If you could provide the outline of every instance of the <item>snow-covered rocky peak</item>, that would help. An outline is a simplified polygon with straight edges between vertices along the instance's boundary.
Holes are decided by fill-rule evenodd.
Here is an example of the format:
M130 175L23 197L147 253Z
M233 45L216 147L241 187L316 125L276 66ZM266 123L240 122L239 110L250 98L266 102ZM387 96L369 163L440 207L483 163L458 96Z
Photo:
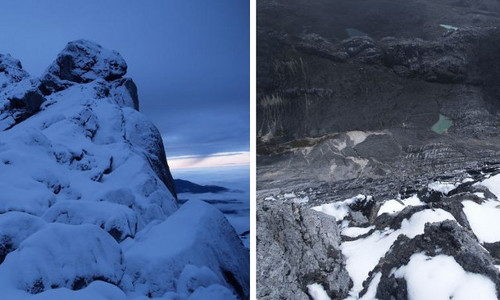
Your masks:
M117 52L108 50L92 42L80 40L68 44L41 79L30 77L18 61L7 55L0 58L0 176L0 289L7 299L140 299L153 296L180 299L246 299L249 294L249 254L222 213L208 204L188 202L179 209L173 180L168 166L161 136L157 128L138 111L137 90L132 80L124 77L128 66Z
M46 72L42 77L42 90L45 94L61 90L76 83L86 83L100 78L109 81L121 78L127 71L127 65L125 61L118 52L105 49L93 42L85 40L77 40L69 43L57 57L57 58L49 67Z
M17 123L27 118L39 110L41 104L45 99L37 88L38 84L38 80L33 78L23 69L20 61L12 57L8 54L4 55L0 54L0 130L4 130L13 126Z
M22 65L20 61L14 58L9 54L0 54L0 77L1 75L0 84L0 89L4 89L8 84L19 82L26 78L30 76L24 69L23 71Z

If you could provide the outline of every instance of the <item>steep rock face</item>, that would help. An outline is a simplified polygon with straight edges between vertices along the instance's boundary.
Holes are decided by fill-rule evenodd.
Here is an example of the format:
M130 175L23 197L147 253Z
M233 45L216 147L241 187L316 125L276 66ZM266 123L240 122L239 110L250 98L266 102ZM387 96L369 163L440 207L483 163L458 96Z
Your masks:
M340 237L335 220L327 216L293 204L264 203L257 216L258 227L257 232L258 245L257 252L257 299L310 299L307 293L309 285L320 283L332 299L342 299L346 297L352 283L345 268L345 262L340 250Z
M161 136L156 127L139 112L137 89L131 78L124 78L128 66L116 51L110 51L90 41L79 40L69 43L40 79L30 77L18 61L7 55L0 57L0 172L2 176L0 202L0 230L0 291L10 299L128 299L153 296L181 299L200 299L207 295L223 299L245 299L249 297L249 255L231 226L220 213L209 205L178 209L174 182L168 166ZM192 231L193 237L188 245L194 252L184 251L183 255L167 248L178 245L178 226L184 226L186 232ZM142 271L139 281L134 270L139 261L149 261L151 272ZM161 243L157 249L141 248L141 240ZM132 259L125 249L140 249ZM159 272L174 265L176 269L166 273ZM167 225L179 219L183 219L183 224ZM153 255L151 251L163 253L162 257ZM193 219L194 213L205 216ZM217 247L226 244L223 251ZM201 255L210 252L218 255Z
M273 1L261 0L258 6L257 124L259 167L262 172L262 187L273 187L266 177L277 169L283 170L284 176L306 176L305 180L336 181L340 178L356 178L362 175L374 178L385 176L407 165L409 169L421 166L427 172L434 172L434 165L448 170L450 163L469 164L495 161L500 153L496 131L500 122L498 101L500 59L498 55L500 36L498 16L500 9L498 2L486 0L457 3L446 1L360 1L355 4L349 1L318 1L308 6L302 1ZM343 132L384 132L388 139L393 139L398 152L383 161L372 151L361 153L344 150L341 146ZM324 160L342 171L338 173L323 168L312 177L296 170L315 169L314 161ZM448 118L453 124L447 127L441 122L442 118ZM317 152L324 152L321 158L317 157ZM373 142L369 147L376 149Z

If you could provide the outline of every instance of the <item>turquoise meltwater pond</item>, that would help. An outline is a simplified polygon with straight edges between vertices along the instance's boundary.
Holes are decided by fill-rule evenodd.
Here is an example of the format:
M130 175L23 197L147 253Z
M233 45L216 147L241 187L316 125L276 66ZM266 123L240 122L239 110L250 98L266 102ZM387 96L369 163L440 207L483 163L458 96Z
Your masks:
M447 117L441 114L439 115L439 119L430 129L439 134L443 134L448 132L446 131L453 125L453 121Z

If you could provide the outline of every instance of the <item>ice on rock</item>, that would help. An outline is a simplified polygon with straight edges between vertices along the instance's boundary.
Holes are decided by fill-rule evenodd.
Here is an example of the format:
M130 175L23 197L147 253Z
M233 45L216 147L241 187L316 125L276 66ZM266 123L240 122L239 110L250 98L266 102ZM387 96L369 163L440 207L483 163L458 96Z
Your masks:
M163 222L139 233L133 241L126 241L124 245L125 258L127 262L127 269L126 273L131 282L131 288L137 293L158 297L168 292L176 292L184 293L186 289L184 285L179 286L177 291L175 278L179 277L185 265L189 264L201 268L196 276L204 279L196 279L200 283L204 280L210 283L216 279L236 294L242 297L248 297L249 290L247 285L250 265L247 251L242 244L234 230L220 211L201 201L188 201L175 213ZM212 271L207 273L207 268Z
M138 96L137 87L132 79L128 78L124 78L116 81L116 87L112 91L112 96L120 106L126 106L134 108L135 110L139 110L139 103Z

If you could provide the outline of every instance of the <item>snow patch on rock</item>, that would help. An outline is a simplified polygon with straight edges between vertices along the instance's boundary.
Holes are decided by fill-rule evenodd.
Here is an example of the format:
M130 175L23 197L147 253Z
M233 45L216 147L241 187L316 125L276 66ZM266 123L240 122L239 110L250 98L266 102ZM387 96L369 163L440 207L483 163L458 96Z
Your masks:
M366 238L345 242L341 246L342 252L346 258L346 268L353 281L353 287L350 293L351 297L356 297L362 289L362 285L371 270L377 265L379 261L387 252L398 237L402 234L412 238L424 232L425 224L447 220L455 220L451 214L441 209L431 210L433 209L427 209L416 213L409 218L402 221L400 229L396 230L389 229L376 231Z
M371 201L372 197L359 194L355 197L342 201L331 203L323 204L319 206L312 207L312 209L326 214L335 217L337 221L341 221L348 216L351 211L349 206L357 202Z
M464 207L463 210L474 233L481 243L494 243L500 241L500 201L488 200L481 204L471 201L463 201L462 203Z
M491 177L484 180L485 181L480 182L480 186L481 185L489 189L496 197L500 199L500 174L496 175Z
M406 280L408 292L408 299L431 300L447 300L451 299L462 300L474 299L493 300L497 300L495 285L491 280L482 275L466 272L451 256L440 255L433 257L429 257L421 253L418 253L411 256L410 262L396 271L395 276Z
M314 283L307 286L309 295L310 295L313 300L329 300L331 299L326 292L321 284L315 283Z
M402 211L405 208L409 206L420 206L425 205L418 197L417 195L414 195L410 197L402 200L396 200L394 199L385 201L381 207L380 207L378 212L377 215L379 216L385 213L392 214Z

